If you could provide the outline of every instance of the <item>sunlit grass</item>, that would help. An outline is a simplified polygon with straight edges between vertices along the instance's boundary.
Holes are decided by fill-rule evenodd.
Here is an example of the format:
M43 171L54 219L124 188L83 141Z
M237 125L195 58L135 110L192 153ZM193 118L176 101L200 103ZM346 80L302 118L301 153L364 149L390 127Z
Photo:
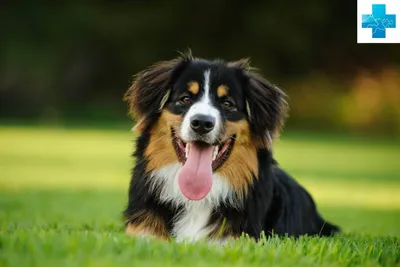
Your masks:
M230 248L210 248L205 244L187 246L180 244L166 244L154 241L150 244L145 241L133 239L124 235L121 214L125 204L133 159L131 155L133 148L134 135L131 131L91 130L21 127L0 127L0 266L136 266L241 266L392 266L400 261L400 163L400 151L398 143L388 141L344 139L319 136L299 137L292 133L283 136L276 144L275 153L282 167L287 170L309 190L314 197L323 216L340 225L345 234L334 238L303 238L299 240L273 238L261 247L248 240L240 240Z
M125 190L129 182L133 160L130 156L133 150L135 136L128 128L126 132L117 131L75 130L52 129L42 128L5 127L0 129L0 187L9 189L30 188L116 188ZM307 140L283 137L277 143L275 150L276 156L282 167L308 188L320 203L359 206L367 206L389 208L400 208L400 150L400 146L389 143L377 145L363 142L339 142L335 140Z

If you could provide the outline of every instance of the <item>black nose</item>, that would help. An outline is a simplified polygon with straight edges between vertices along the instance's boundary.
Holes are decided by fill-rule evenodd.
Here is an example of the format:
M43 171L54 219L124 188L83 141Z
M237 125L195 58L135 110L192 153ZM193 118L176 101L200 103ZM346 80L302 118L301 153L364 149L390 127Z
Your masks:
M200 115L194 115L191 119L191 127L196 133L200 134L204 134L209 132L214 128L215 124L215 118L211 116L198 114Z

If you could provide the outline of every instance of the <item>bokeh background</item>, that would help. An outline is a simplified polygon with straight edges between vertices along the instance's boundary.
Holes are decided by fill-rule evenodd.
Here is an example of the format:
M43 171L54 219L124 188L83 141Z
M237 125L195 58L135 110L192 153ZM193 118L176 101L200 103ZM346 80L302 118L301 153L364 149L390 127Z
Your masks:
M76 121L105 122L127 122L126 107L121 99L131 80L131 76L156 61L177 57L177 50L184 51L191 47L195 56L233 60L244 57L251 57L253 64L259 68L266 77L284 89L289 94L291 110L288 129L298 129L398 135L400 131L400 46L396 44L388 45L356 44L356 1L323 1L309 0L296 3L289 1L138 1L72 1L49 5L44 2L16 1L3 4L0 13L2 24L0 50L0 120L5 121L36 121L57 124Z
M68 255L70 238L82 241L80 231L123 233L121 214L125 204L133 160L131 156L135 134L131 130L133 123L127 113L127 107L122 98L132 79L132 75L157 61L172 59L190 47L195 56L233 60L249 56L265 77L285 90L289 97L290 113L283 133L274 150L281 166L295 176L313 195L324 217L340 225L346 233L357 235L400 236L400 95L400 44L356 44L356 1L343 0L263 1L81 1L48 3L41 1L3 1L0 8L0 224L0 236L11 236L3 241L3 260L22 266L26 263L21 255L35 255L39 250L43 261ZM41 249L56 242L61 254ZM21 232L26 231L28 240L17 241ZM56 231L57 235L49 237L39 231ZM96 253L90 250L81 259ZM99 260L105 254L97 249ZM60 232L65 234L60 242L58 236ZM114 261L112 257L104 260Z

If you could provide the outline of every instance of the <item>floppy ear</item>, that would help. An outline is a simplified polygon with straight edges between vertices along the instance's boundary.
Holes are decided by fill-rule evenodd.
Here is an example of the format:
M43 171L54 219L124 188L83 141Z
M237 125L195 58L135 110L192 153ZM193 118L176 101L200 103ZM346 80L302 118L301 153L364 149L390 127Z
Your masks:
M192 59L191 53L190 53L169 61L159 62L151 66L135 75L131 87L126 91L124 99L129 103L129 111L132 117L137 120L136 129L140 131L144 129L147 125L146 124L147 119L161 112L162 108L168 100L174 76L184 65Z
M287 103L285 99L286 95L282 90L266 80L258 73L255 68L251 67L249 59L244 59L236 62L230 63L231 66L240 68L244 76L245 87L246 109L252 133L254 133L254 138L258 147L263 148L270 148L272 144L272 140L278 136L284 124L288 109Z

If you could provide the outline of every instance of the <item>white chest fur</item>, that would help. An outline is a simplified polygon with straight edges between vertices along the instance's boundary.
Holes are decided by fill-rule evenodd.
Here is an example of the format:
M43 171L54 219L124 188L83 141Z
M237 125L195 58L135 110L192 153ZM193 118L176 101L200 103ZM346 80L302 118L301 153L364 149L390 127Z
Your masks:
M174 223L173 230L173 234L178 242L185 241L191 242L206 238L209 233L213 230L213 227L207 225L212 212L212 208L208 206L204 206L199 209L187 209L183 211L178 216Z
M153 189L160 187L160 193L159 197L162 202L169 203L175 206L184 206L183 210L175 217L172 233L176 237L177 241L182 241L186 240L191 241L196 241L205 238L212 231L214 226L209 226L208 223L213 209L219 206L223 202L227 202L234 203L232 191L228 183L226 183L224 179L217 174L213 174L213 185L211 190L207 196L203 199L198 201L192 201L183 196L179 188L178 181L178 176L181 165L180 163L177 163L165 166L154 172L149 182Z

